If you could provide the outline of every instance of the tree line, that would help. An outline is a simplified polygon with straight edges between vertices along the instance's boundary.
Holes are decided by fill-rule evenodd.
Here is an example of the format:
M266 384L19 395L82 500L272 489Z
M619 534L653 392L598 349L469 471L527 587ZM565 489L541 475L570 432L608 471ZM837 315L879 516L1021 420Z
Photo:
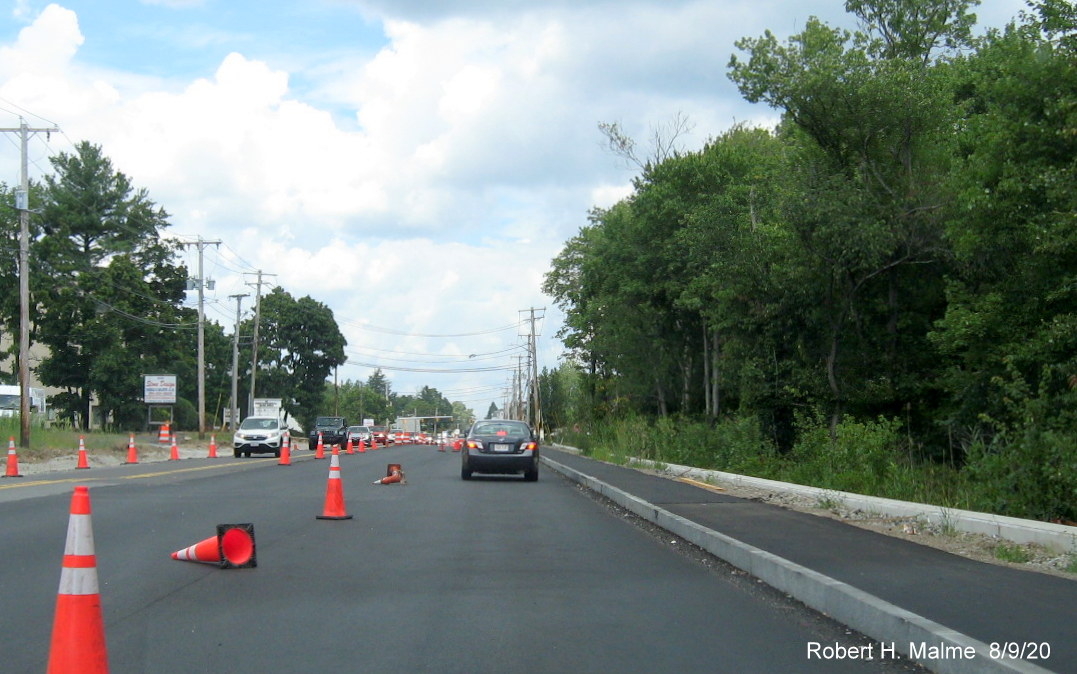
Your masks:
M190 272L177 258L183 243L161 236L169 226L169 214L113 166L100 147L84 141L50 159L53 172L30 186L31 202L40 207L30 220L30 343L47 347L46 355L30 365L43 385L60 390L48 402L61 419L75 427L89 430L92 422L108 429L128 431L146 427L148 411L143 399L143 374L176 374L178 387L175 421L180 429L197 429L197 309L183 306ZM255 395L282 399L285 409L306 428L325 411L340 407L340 389L326 382L337 367L345 362L345 340L330 308L308 296L296 298L278 285L260 298ZM228 407L232 382L233 338L221 325L208 319L204 325L207 426L221 425L219 411ZM365 382L344 382L345 402L365 392L364 405L352 407L354 413L385 420L415 406L411 397L395 395L379 369ZM18 336L20 307L17 264L0 267L0 331ZM254 315L239 322L238 408L246 410L251 377ZM0 247L11 260L18 260L19 226L16 210L0 209ZM0 373L4 383L17 383L18 339L10 339L11 371ZM14 204L14 188L0 182L0 203ZM452 406L433 389L423 392L444 410ZM91 400L96 418L91 421Z
M803 31L782 42L771 33L738 41L727 72L747 101L765 103L782 113L775 130L736 126L694 152L659 152L643 163L630 198L593 213L555 259L543 285L568 317L561 333L577 377L545 373L551 389L576 381L577 398L566 403L581 420L643 417L703 420L712 427L746 423L758 434L758 453L795 458L824 433L832 446L855 427L887 428L877 470L898 463L945 466L985 485L992 507L1015 513L1077 520L1077 10L1065 0L1036 0L1006 28L972 36L974 0L846 0L860 28L849 32L810 18ZM601 127L613 146L633 150L614 124Z

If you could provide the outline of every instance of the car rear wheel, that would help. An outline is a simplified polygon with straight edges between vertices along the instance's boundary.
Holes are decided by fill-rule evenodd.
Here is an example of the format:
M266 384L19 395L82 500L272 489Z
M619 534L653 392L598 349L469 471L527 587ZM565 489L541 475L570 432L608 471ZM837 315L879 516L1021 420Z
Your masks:
M470 480L472 476L472 470L464 464L461 469L461 478L464 480Z
M530 470L525 470L524 475L524 480L534 482L538 480L538 470L537 466Z

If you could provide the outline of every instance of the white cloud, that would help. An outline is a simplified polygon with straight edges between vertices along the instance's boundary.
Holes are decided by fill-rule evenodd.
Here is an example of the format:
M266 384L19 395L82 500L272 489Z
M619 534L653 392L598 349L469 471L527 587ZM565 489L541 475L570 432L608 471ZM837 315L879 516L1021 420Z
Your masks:
M605 150L596 123L615 120L644 144L651 128L682 112L695 123L683 146L693 150L737 121L773 123L774 111L744 103L724 74L734 40L770 28L782 36L800 29L810 13L832 22L845 16L839 2L826 1L712 0L561 0L539 3L522 0L357 0L354 4L384 28L384 47L337 42L290 54L290 44L278 44L279 60L249 51L259 38L254 21L244 35L181 20L198 12L199 0L148 0L176 9L174 35L208 34L233 43L215 66L192 75L170 70L171 62L154 63L158 78L95 65L80 55L109 44L112 32L83 34L74 11L50 4L8 44L0 44L0 97L58 122L69 139L91 141L170 213L177 233L225 240L217 256L216 320L231 328L235 307L226 296L249 290L239 269L262 269L295 297L309 295L334 309L352 348L460 354L494 351L517 339L511 332L452 338L407 338L361 327L391 327L412 335L478 332L517 321L520 308L547 306L546 336L556 332L560 318L539 291L543 273L564 242L586 223L590 206L608 207L629 194L632 172ZM474 373L443 381L424 374L388 373L405 388L417 382L450 389L489 385L490 376ZM365 378L371 370L356 366L342 370L342 378ZM14 15L26 16L27 3L18 2ZM296 63L315 63L315 69L299 71ZM556 366L552 351L541 365Z

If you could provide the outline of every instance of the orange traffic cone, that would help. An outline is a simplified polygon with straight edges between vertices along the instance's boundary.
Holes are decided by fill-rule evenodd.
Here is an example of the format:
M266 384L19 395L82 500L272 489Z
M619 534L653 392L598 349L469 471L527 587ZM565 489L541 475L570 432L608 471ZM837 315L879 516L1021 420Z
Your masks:
M88 463L84 441L84 437L80 436L79 444L77 469L89 469L90 467Z
M376 440L376 436L372 434L370 442L371 442L371 450L375 450L378 449L377 441Z
M24 477L19 473L18 464L18 460L13 436L11 436L9 440L9 447L7 457L6 471L3 477Z
M290 456L290 435L285 434L283 440L280 459L277 465L284 466L292 466Z
M319 432L318 435L317 446L316 450L315 459L324 459L325 457L323 439L322 432Z
M352 441L350 435L347 440L346 447L346 454L353 454L355 453Z
M206 458L218 458L217 447L214 434L211 434L211 441L209 446L208 457Z
M400 464L388 464L386 477L379 479L371 484L392 484L397 483L406 484L406 480Z
M76 486L70 506L70 515L52 633L48 666L48 673L74 672L108 673L108 662L93 540L90 497L87 486Z
M134 438L134 433L130 434L127 459L124 464L135 464L139 463Z
M365 441L361 438L360 438L356 448L356 452L361 453L365 453L366 449L365 448Z
M316 516L316 519L338 520L351 519L352 515L346 513L345 509L344 498L339 462L339 452L334 452L331 457L331 461L323 514Z
M217 524L217 534L196 544L172 553L172 559L177 560L218 564L220 568L253 568L257 566L253 524L246 523L242 524Z
M177 443L174 433L172 436L170 458L168 459L172 461L180 459L179 455Z
M159 440L158 440L160 444L167 444L170 439L170 428L168 423L163 424L159 432Z

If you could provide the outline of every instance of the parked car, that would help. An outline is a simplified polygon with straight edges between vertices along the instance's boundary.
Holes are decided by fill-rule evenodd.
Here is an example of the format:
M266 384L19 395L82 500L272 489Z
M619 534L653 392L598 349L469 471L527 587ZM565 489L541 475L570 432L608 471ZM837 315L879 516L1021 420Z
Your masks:
M238 458L242 455L248 457L253 453L272 453L279 458L281 451L283 434L285 430L280 420L276 417L262 417L250 416L243 420L235 432L233 439L234 457Z
M485 420L474 423L465 440L462 455L461 477L465 480L471 479L473 473L517 473L522 471L525 481L537 481L539 471L539 446L536 435L526 422L512 420Z
M354 448L366 445L369 445L369 441L372 434L371 429L366 426L348 426L346 442L350 440Z

